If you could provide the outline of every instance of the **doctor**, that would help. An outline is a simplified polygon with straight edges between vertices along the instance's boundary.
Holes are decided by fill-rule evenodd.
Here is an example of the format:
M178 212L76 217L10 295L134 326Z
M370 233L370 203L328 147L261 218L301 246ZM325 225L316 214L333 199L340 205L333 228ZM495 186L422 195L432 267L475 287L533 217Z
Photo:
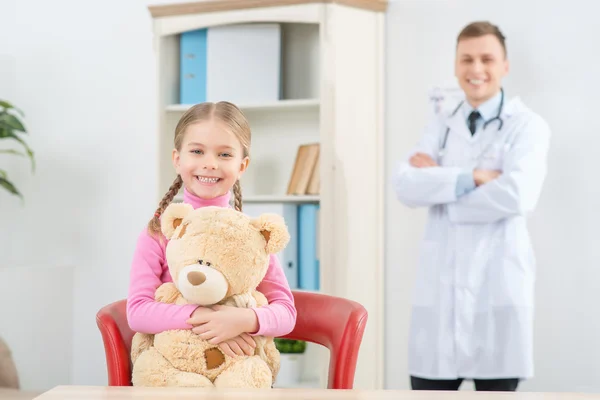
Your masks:
M398 199L408 207L428 207L428 221L421 247L413 302L409 340L409 370L412 388L416 390L458 390L464 378L474 380L476 390L515 391L520 380L533 376L533 337L535 260L525 218L536 206L546 174L550 132L547 123L517 98L509 100L502 89L501 80L509 71L504 36L496 26L486 22L475 22L465 27L457 37L455 74L466 98L453 112L430 122L417 146L399 166L393 179Z

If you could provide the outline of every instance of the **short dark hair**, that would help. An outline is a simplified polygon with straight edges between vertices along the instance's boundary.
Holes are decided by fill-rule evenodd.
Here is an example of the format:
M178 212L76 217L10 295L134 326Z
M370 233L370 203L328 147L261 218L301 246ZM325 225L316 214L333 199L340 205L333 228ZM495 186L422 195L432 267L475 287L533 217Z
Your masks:
M463 39L480 37L486 35L490 34L494 36L498 39L504 50L505 55L507 54L506 43L505 44L506 39L505 37L498 27L499 26L494 25L487 21L477 21L469 24L462 29L457 38L457 45Z

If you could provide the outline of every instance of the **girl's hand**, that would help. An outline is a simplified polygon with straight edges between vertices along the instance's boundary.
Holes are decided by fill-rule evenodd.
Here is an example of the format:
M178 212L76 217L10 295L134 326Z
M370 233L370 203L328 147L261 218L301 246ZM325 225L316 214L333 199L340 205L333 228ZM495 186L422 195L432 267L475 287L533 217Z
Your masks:
M187 321L188 324L196 326L191 330L210 343L216 345L247 332L254 332L258 330L258 322L257 317L252 309L240 308L228 306L217 305L212 307L213 312L207 313L200 313Z
M246 355L250 356L254 355L256 344L254 340L248 333L243 333L238 336L228 340L224 341L219 344L219 348L226 354L232 357L236 356L241 356Z
M187 322L190 325L195 326L199 324L198 320L199 321L206 317L209 313L210 314L215 312L210 308L202 306L198 306L193 312Z

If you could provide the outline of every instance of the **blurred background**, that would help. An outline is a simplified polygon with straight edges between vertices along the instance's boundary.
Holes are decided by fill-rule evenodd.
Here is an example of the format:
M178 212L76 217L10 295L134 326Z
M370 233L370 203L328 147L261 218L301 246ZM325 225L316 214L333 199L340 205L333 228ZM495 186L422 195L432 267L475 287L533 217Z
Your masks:
M22 109L29 134L26 141L35 153L36 168L33 174L27 159L0 154L0 165L23 195L23 200L0 189L0 335L10 347L23 389L41 391L60 384L106 385L106 371L103 346L94 316L100 307L127 295L130 262L138 235L154 211L159 185L155 168L157 83L151 17L147 7L160 2L142 1L0 0L0 98ZM385 389L409 389L406 366L409 307L419 242L425 221L425 210L409 210L396 202L389 180L395 164L417 140L431 108L428 97L431 88L452 81L456 34L468 22L485 19L499 25L507 38L507 49L512 68L504 86L510 96L517 95L549 122L553 133L549 161L549 173L538 209L529 222L538 261L535 334L536 377L522 385L522 390L600 392L600 323L597 317L599 269L598 258L600 187L596 181L600 124L594 111L600 89L600 55L594 44L600 32L596 19L600 4L585 0L400 0L390 1L385 16L385 108L384 269L384 366L382 380Z

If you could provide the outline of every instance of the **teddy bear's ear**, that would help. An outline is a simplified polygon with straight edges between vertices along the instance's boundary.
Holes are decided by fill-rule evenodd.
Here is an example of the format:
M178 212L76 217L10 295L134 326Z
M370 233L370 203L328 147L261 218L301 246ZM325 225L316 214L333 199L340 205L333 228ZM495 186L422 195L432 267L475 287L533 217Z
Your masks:
M194 209L190 204L182 203L171 203L166 209L163 213L161 219L161 229L163 233L167 239L171 239L173 236L177 227L180 225L184 217Z
M252 220L251 224L258 229L264 237L267 243L266 249L267 253L272 254L278 253L280 251L288 244L290 237L285 221L280 215L275 214L265 213Z

